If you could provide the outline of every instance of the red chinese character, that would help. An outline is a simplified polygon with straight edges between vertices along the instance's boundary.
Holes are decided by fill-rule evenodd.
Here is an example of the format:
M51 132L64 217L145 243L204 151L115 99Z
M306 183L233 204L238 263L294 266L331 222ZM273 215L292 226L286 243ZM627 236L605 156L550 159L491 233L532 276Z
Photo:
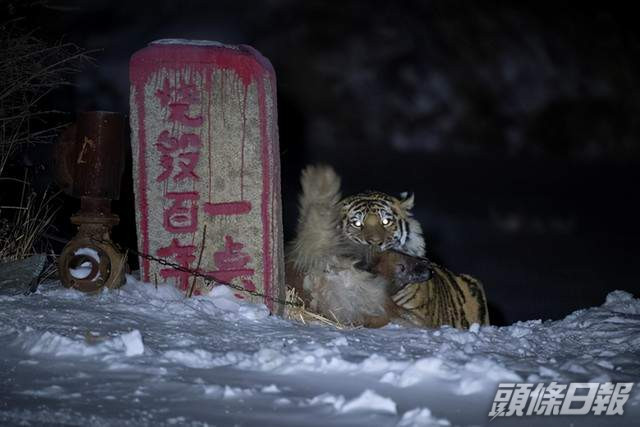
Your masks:
M200 195L196 192L169 192L165 195L167 199L172 200L171 206L163 212L163 225L166 230L173 233L189 233L197 231L198 221L197 213L198 209L197 201Z
M156 179L157 182L161 182L164 181L169 178L173 170L173 159L171 156L167 155L162 155L160 162L160 164L163 168L164 170L163 171Z
M213 256L215 264L218 270L209 273L217 280L222 283L230 283L233 278L244 276L252 276L255 270L245 267L251 260L251 256L241 251L244 247L244 243L234 242L232 236L225 236L225 246L224 250L215 252ZM255 291L255 286L252 282L246 283L243 281L245 288L252 291L251 286Z
M199 99L195 85L191 84L185 84L176 88L172 87L168 79L164 79L162 88L157 90L155 95L160 101L161 106L165 107L169 106L169 121L176 121L190 127L197 127L202 125L203 121L202 116L188 116L188 110L190 105L199 103ZM176 101L170 102L174 94Z
M173 91L167 78L164 78L163 85L162 89L158 89L155 94L160 101L161 107L166 107L171 99L171 95Z
M174 177L174 181L183 180L183 179L200 180L199 176L194 171L197 165L199 158L199 152L188 152L179 154L180 159L186 162L179 162L178 165L181 171Z
M177 138L170 135L169 131L165 130L158 137L158 141L155 145L162 154L160 164L163 168L163 172L155 179L158 183L166 180L173 174L174 158L172 155L179 150L183 150L189 147L194 147L198 148L202 145L199 135L191 133L184 134ZM174 181L187 179L200 180L199 176L194 172L199 159L199 151L187 151L179 154L180 160L186 160L178 163L180 172L173 177Z
M174 238L169 246L158 249L156 253L159 257L168 258L173 257L181 267L189 268L191 264L196 258L194 254L195 249L195 245L180 245L179 241ZM165 280L170 277L175 278L180 289L185 290L189 287L189 281L190 273L185 272L173 269L173 268L160 269L160 274Z
M202 125L203 121L203 116L190 117L188 114L188 110L190 105L191 104L174 102L169 104L170 113L168 119L169 121L173 121L181 123L185 126L194 127L198 127Z
M242 283L244 287L247 291L256 291L256 287L254 283L250 280L248 279L242 279Z
M251 203L248 201L237 201L235 202L211 203L205 203L203 208L204 212L211 216L230 215L240 215L245 214L250 212L251 208Z
M177 138L172 136L168 130L164 130L158 137L157 142L155 145L162 154L171 154L179 150L183 150L189 146L199 148L202 144L199 135L192 133L186 133Z
M200 102L200 101L196 87L194 84L185 84L177 88L176 93L177 91L177 100L191 104L196 104Z
M163 82L163 87L157 90L155 95L160 100L161 106L166 107L170 102L173 95L177 101L192 104L196 104L200 102L195 84L183 84L177 88L172 87L168 78L165 78Z

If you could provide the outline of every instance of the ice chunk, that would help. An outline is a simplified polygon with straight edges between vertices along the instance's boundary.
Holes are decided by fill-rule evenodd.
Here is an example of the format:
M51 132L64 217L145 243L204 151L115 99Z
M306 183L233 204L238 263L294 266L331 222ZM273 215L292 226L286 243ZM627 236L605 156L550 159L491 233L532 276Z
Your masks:
M616 290L611 292L607 295L605 305L609 305L621 302L633 301L635 299L631 293L621 290Z
M131 332L121 335L120 337L125 347L125 356L134 356L143 354L144 350L144 346L141 334L139 330L132 330Z
M367 411L385 412L395 414L397 413L396 403L392 399L381 396L371 390L366 389L361 395L345 403L339 411L343 413L368 410Z
M239 398L248 397L254 394L254 392L252 389L248 389L235 387L225 386L223 393L223 399L234 399Z
M274 384L271 384L271 385L263 387L261 390L262 393L266 393L273 394L280 393L280 391L278 387Z
M206 350L200 349L196 349L192 351L184 350L170 350L165 352L164 356L167 360L192 368L210 368L218 366L220 364L215 362L212 354Z
M311 399L307 401L308 405L331 405L337 412L344 406L345 400L344 396L337 396L327 393L323 393L323 394L316 396Z
M222 310L234 312L238 312L241 306L240 301L237 300L233 294L230 288L223 286L216 286L211 290L210 296L213 300L215 305Z
M445 368L444 368L442 360L438 358L422 358L413 363L401 374L397 385L401 387L408 387L418 383L429 377L436 377L445 378L448 376Z
M640 314L640 299L634 299L633 295L628 292L619 290L608 293L604 307L616 312L627 314Z
M116 354L123 352L127 356L139 355L143 353L144 349L140 332L137 329L132 331L109 339L105 338L99 338L96 344L84 338L71 338L47 331L42 333L38 332L27 332L20 339L25 350L29 355L48 354L59 357L72 356L88 356Z
M332 340L329 344L329 345L338 346L348 346L348 342L346 337L342 336L341 336Z
M430 410L427 408L417 408L405 413L397 425L397 427L426 427L449 426L452 424L446 419L441 419L433 417Z
M258 304L252 304L237 298L231 288L221 285L213 288L208 297L203 298L209 298L217 308L233 315L234 314L238 315L243 318L250 320L258 320L263 319L269 316L269 311L264 305Z

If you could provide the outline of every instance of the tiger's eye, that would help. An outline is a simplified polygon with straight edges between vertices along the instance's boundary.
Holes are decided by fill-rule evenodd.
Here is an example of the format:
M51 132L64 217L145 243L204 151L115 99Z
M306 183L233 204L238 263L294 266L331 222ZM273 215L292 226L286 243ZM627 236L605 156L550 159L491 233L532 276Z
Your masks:
M391 220L387 218L383 218L382 220L382 224L385 225L385 226L390 224L391 222Z
M357 228L360 228L362 226L362 222L359 220L357 219L352 221L352 225Z

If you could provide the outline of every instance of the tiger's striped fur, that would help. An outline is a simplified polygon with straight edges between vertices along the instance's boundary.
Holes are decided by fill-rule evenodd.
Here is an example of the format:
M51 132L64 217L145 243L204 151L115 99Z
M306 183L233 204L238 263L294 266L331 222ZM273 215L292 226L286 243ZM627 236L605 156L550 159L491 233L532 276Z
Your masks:
M371 250L382 251L390 249L401 251L410 255L419 256L424 256L425 250L425 245L420 224L412 216L411 210L414 204L414 195L397 198L384 193L370 191L347 197L340 202L341 212L341 226L342 234L350 247L353 255L363 259L367 258Z
M341 222L343 235L350 246L351 254L365 262L374 273L384 277L394 276L389 272L380 270L383 264L375 262L377 251L389 249L399 250L414 256L424 256L425 246L420 224L413 218L411 212L414 202L413 196L398 199L382 192L365 192L341 200ZM468 275L457 275L443 267L432 264L433 277L427 281L408 284L391 297L399 308L400 317L415 325L425 327L437 327L443 325L449 325L461 328L468 328L472 323L489 324L485 293L480 282Z
M474 322L483 325L489 325L489 318L485 293L482 284L474 278L465 274L457 275L445 268L432 263L431 265L432 277L427 281L408 284L392 296L392 300L403 309L398 312L401 318L417 326L428 327L438 327L444 325L449 325L459 328L469 328Z

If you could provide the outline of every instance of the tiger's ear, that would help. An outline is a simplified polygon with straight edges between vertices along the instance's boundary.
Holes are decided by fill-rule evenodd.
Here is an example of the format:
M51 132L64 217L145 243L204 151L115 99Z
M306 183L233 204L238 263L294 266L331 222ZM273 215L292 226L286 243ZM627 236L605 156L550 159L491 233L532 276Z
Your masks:
M414 194L412 193L404 192L400 194L400 205L403 209L408 211L412 209L414 205Z

